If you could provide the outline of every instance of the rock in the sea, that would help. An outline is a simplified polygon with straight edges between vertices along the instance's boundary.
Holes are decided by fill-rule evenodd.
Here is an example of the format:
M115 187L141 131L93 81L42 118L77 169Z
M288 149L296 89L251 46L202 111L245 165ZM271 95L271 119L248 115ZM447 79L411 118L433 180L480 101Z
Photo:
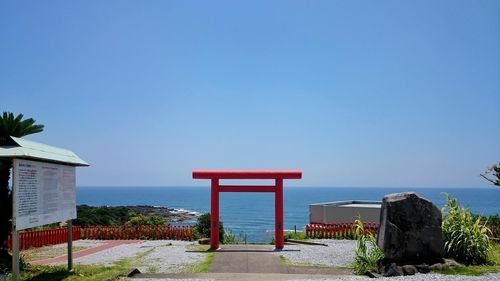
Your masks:
M421 197L413 192L405 192L386 195L383 200L381 211L380 227L377 239L377 244L383 251L385 255L385 260L389 262L394 262L400 265L415 264L423 264L421 263L433 264L437 262L441 262L444 254L444 247L443 236L441 226L442 218L441 211L431 202Z

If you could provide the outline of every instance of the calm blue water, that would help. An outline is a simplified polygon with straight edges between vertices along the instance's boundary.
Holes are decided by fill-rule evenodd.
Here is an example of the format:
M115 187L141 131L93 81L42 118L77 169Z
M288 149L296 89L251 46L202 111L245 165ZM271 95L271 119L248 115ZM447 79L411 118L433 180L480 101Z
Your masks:
M445 200L443 193L448 193L459 199L459 204L471 209L472 213L488 215L500 213L500 188L409 188L327 188L285 187L284 194L285 218L285 229L293 229L295 225L300 230L309 222L308 204L344 200L382 200L384 194L407 191L414 191L433 202L440 208L444 206ZM77 187L77 203L95 206L144 205L156 205L189 210L199 212L210 212L210 187ZM242 237L246 234L248 241L259 242L269 242L274 234L274 193L220 193L220 216L226 228L230 228L233 233Z

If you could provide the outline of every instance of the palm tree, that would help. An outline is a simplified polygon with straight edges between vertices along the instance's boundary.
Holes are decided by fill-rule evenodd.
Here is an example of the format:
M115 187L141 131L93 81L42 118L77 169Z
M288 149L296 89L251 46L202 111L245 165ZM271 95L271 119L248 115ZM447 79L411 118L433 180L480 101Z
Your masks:
M12 199L9 184L10 175L12 167L12 159L0 159L0 247L3 247L3 242L8 236L10 228L10 220L12 216ZM0 146L5 145L9 138L9 136L22 137L31 134L38 133L43 131L44 125L35 124L35 120L31 118L25 119L23 121L23 114L19 114L16 116L11 112L3 112L3 114L0 118Z

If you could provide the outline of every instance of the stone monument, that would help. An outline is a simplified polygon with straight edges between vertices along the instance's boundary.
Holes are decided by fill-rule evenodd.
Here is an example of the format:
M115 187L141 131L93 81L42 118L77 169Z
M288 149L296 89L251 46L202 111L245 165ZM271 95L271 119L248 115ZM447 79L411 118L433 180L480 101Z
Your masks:
M441 227L442 221L442 215L440 209L436 207L433 203L413 192L406 192L386 195L383 199L381 210L380 226L377 241L378 246L382 249L385 255L383 263L387 265L394 263L399 266L408 265L431 264L443 262L444 248L443 236Z

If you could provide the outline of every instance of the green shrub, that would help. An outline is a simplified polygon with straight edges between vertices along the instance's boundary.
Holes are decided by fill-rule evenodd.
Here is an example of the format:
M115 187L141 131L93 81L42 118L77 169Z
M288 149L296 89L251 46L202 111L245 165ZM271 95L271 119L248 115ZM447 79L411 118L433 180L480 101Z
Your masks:
M242 243L241 239L235 235L233 234L231 230L226 228L225 230L224 228L224 236L223 243L226 244L238 244Z
M447 201L446 205L443 209L443 218L442 227L444 239L445 257L453 258L457 261L468 265L472 264L476 265L489 263L490 256L491 245L489 235L491 232L487 226L486 222L482 222L480 217L475 218L469 210L463 207L459 207L457 199L451 197L447 194Z
M124 225L132 217L138 214L124 207L110 207L104 206L100 207L96 207L85 205L77 205L77 219L73 220L73 225L84 226L88 226L99 225L103 226L118 225Z
M193 234L195 239L204 238L210 238L210 233L211 217L210 213L205 213L198 217L197 222L194 226L193 229ZM224 231L223 222L219 220L219 240L222 244L224 241Z
M360 219L356 219L354 225L354 232L357 239L357 243L355 251L355 256L351 266L355 274L364 274L368 271L377 271L377 261L384 258L384 253L378 246L376 242L376 237L371 233L365 232L363 223Z
M138 215L131 217L130 220L125 223L125 225L130 226L140 226L144 225L153 226L157 226L166 225L168 221L166 217L160 216L146 216L138 214Z
M296 232L294 231L289 231L284 233L284 240L287 241L288 241L288 239L300 240L304 240L308 239L308 238L305 232L301 231Z
M500 237L500 216L497 214L493 215L491 215L487 217L485 216L479 215L475 215L474 218L480 218L482 223L485 223L491 231L491 237L494 238L499 239Z

